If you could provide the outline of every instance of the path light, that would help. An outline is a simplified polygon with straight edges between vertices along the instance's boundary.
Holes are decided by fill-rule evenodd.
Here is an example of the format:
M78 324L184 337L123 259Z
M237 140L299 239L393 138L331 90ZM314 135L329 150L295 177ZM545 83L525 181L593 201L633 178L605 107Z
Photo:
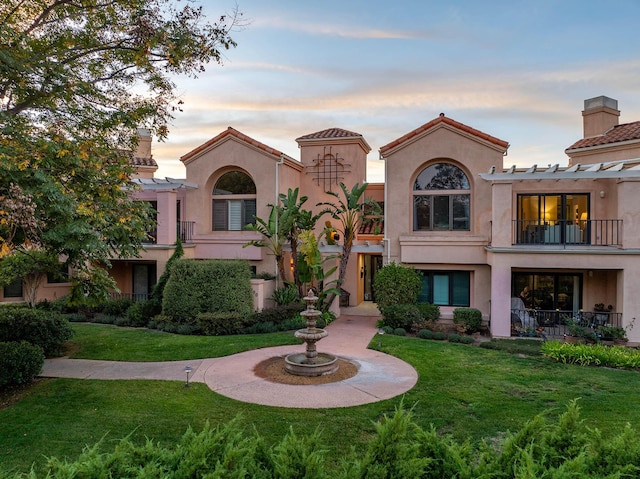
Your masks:
M384 329L380 328L379 328L377 333L379 334L377 335L381 335L385 334L385 333ZM381 340L379 339L378 343L378 347L381 348Z
M189 387L189 376L193 369L191 366L185 366L184 371L186 374L186 380L185 387Z

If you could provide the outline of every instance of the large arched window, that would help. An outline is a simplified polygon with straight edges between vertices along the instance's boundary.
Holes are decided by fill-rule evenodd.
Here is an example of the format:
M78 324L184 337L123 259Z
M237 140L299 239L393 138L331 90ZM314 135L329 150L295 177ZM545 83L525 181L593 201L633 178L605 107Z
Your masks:
M226 173L221 176L215 184L212 195L212 204L213 218L212 223L214 231L240 231L248 224L255 224L256 206L256 186L252 179L244 172L235 170Z
M428 166L416 178L413 189L414 204L413 209L413 231L422 231L470 230L470 185L466 174L458 167L449 163L439 163Z

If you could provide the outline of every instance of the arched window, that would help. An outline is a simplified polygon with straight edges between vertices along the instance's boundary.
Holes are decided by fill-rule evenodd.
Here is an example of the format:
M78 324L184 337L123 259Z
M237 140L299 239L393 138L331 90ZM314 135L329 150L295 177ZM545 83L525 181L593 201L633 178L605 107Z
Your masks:
M413 231L419 231L470 230L470 185L466 174L458 167L449 163L438 163L428 166L416 178L413 189L414 204L413 209Z
M212 204L213 218L212 223L214 231L241 231L248 224L255 224L256 206L256 186L252 179L244 172L236 170L223 174L215 183L212 194Z

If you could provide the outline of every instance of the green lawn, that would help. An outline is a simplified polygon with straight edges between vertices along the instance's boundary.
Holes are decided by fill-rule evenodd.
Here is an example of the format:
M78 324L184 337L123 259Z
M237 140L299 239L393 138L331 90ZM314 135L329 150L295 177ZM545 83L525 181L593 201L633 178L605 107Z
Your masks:
M44 455L76 457L85 444L91 444L104 437L108 447L114 440L129 434L137 441L149 437L166 444L176 441L189 425L198 427L208 420L215 424L240 414L248 430L255 429L269 441L279 441L291 425L299 435L318 427L337 457L351 446L358 448L373 431L373 422L396 407L402 398L351 408L305 410L279 408L240 403L214 393L201 383L188 388L181 382L143 381L107 381L56 379L38 382L20 402L0 411L0 460L5 466L26 472L32 463L42 465ZM503 351L403 337L384 335L375 338L371 345L412 363L419 373L419 380L415 388L404 396L404 406L412 407L416 421L423 426L433 423L439 431L475 441L485 438L499 437L507 430L515 430L534 415L547 410L553 415L563 411L568 401L579 396L584 418L591 425L610 433L629 421L636 428L640 427L640 376L635 372L568 366L549 361L539 356L524 356ZM165 341L164 336L139 330L109 329L114 338L124 338L123 333L141 349L147 350L146 359L162 359L151 354L154 336ZM163 355L175 348L173 359L184 358L181 349L189 347L199 348L202 340L226 340L222 338L179 337L164 345ZM77 325L80 332L76 339L84 345L85 335L92 336L92 325ZM225 339L242 350L247 337L231 337ZM197 346L184 346L191 340Z

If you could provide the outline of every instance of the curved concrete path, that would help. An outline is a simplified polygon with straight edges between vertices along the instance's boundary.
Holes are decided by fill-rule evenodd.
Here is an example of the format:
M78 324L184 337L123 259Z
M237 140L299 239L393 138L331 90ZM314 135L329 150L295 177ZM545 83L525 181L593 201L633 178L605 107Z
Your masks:
M264 405L294 408L329 408L361 405L395 397L408 391L416 384L418 376L414 368L395 357L366 348L376 333L376 316L343 315L327 327L329 335L318 343L318 350L336 355L357 364L359 369L355 377L338 382L318 385L287 385L271 382L258 377L253 372L256 365L266 359L296 352L304 352L305 345L264 348L225 357L195 360L162 362L123 362L58 358L46 359L41 376L92 379L140 379L185 381L184 367L190 366L193 370L189 381L206 383L214 392L239 401Z

